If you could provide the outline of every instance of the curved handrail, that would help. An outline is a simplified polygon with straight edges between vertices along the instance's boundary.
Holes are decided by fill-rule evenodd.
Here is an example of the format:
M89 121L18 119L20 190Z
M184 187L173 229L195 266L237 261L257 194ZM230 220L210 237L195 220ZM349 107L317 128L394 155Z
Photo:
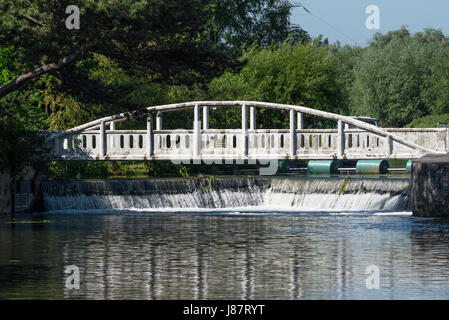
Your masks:
M306 107L293 105L273 103L253 101L196 101L192 102L179 103L148 107L144 109L101 118L87 123L50 136L49 140L55 139L83 130L97 127L103 122L108 123L112 121L122 121L127 120L137 114L142 113L152 114L158 112L166 112L179 110L196 107L195 105L216 107L245 106L261 107L285 110L292 110L306 114L336 121L340 121L379 135L385 137L387 137L399 143L416 150L429 154L447 154L443 152L437 152L408 141L394 134L392 134L378 127L350 117Z

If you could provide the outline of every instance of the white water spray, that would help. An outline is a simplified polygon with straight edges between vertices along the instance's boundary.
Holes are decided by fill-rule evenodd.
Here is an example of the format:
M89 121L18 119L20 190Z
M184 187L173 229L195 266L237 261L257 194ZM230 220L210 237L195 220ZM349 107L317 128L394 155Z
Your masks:
M42 187L45 207L47 211L90 210L105 210L114 209L118 210L173 209L222 209L231 210L237 208L281 210L316 211L405 211L409 210L408 179L352 179L346 180L339 178L258 178L232 177L234 178L204 179L195 179L87 180L72 181L66 184L52 181L44 182Z

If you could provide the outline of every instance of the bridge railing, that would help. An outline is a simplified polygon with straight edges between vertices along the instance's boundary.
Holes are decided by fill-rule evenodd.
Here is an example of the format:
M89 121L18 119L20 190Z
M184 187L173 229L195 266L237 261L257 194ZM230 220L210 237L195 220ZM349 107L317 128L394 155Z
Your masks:
M344 149L343 156L338 157L339 143L338 129L308 129L296 130L296 154L290 154L291 144L289 136L289 130L259 129L255 130L248 130L248 156L243 153L244 144L241 130L229 129L209 129L201 131L201 156L205 158L219 156L238 159L247 157L249 159L257 158L268 159L274 158L285 159L295 158L302 159L329 159L336 158L359 159L383 158L406 159L414 158L417 154L408 147L392 141L389 148L387 138L362 130L351 129L346 131L344 135ZM100 130L89 130L57 139L54 143L59 145L54 151L58 150L54 155L61 159L109 159L114 160L121 159L125 160L160 159L168 160L173 159L190 159L195 157L193 145L194 137L194 130L164 130L154 131L154 148L152 156L148 149L148 139L146 130L106 130L105 135L106 144L105 149L106 155L102 157L100 148L101 138ZM446 152L447 146L446 129L418 129L414 130L406 129L384 129L415 143L424 145L437 151Z
M152 107L148 117L146 130L116 130L115 122L123 120L124 116L108 117L52 136L53 152L53 159L130 160L142 160L217 159L381 159L411 159L418 158L429 152L444 154L449 151L449 130L445 128L415 129L393 128L379 128L351 118L302 107L255 102L207 102L203 108L203 122L200 118L200 103L179 104L178 108L194 107L194 130L162 130L162 110L177 111L177 105ZM229 106L242 105L242 129L209 129L208 103L217 105L224 104ZM290 110L290 129L257 129L255 125L256 121L256 107L251 104L263 107ZM302 120L303 112L337 121L337 129L304 129ZM157 110L156 128L153 127L154 114ZM250 104L249 113L250 122L248 127L248 108L246 103ZM358 127L351 130L346 124Z

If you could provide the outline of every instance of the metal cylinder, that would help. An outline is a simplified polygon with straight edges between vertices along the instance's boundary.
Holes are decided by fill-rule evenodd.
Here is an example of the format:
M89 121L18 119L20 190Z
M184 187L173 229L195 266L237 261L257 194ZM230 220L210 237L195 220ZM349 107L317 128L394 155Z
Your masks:
M338 170L341 166L341 161L339 160L312 160L310 161L309 161L307 166L308 174L311 175L323 175L338 174Z
M412 162L413 162L412 160L408 160L406 164L406 170L407 172L411 172L412 166Z
M356 173L359 174L384 174L388 172L389 165L387 160L358 160L356 166Z

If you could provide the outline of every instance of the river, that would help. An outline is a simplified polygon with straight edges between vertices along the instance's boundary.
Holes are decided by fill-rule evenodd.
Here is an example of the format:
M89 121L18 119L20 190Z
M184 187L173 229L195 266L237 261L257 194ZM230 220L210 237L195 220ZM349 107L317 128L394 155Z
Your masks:
M449 299L449 221L444 219L428 219L413 217L407 207L403 181L385 181L376 186L376 181L365 181L364 193L351 191L351 183L360 187L361 181L344 182L340 180L307 180L308 191L300 195L299 187L305 180L292 182L248 183L254 195L241 195L245 200L235 200L231 195L246 193L234 185L227 190L229 199L223 195L223 182L215 182L209 191L203 189L197 196L190 192L199 202L191 208L178 204L164 209L144 207L123 209L122 205L136 204L137 198L149 198L145 193L156 193L155 189L123 194L123 187L110 194L111 187L102 186L104 193L88 191L100 181L77 181L56 193L56 182L49 182L45 196L49 212L0 217L0 299ZM80 281L79 290L66 287L66 266L79 267ZM378 269L378 289L366 286L373 267ZM99 193L106 198L114 198L115 208L107 201L108 209L99 207ZM57 207L56 200L64 196L71 200L65 203L66 208ZM218 192L214 208L210 206L212 192ZM226 201L237 201L237 207L222 207ZM127 189L136 182L123 181ZM156 192L171 193L166 189L160 190ZM172 193L172 200L180 197ZM79 185L74 192L73 184Z

